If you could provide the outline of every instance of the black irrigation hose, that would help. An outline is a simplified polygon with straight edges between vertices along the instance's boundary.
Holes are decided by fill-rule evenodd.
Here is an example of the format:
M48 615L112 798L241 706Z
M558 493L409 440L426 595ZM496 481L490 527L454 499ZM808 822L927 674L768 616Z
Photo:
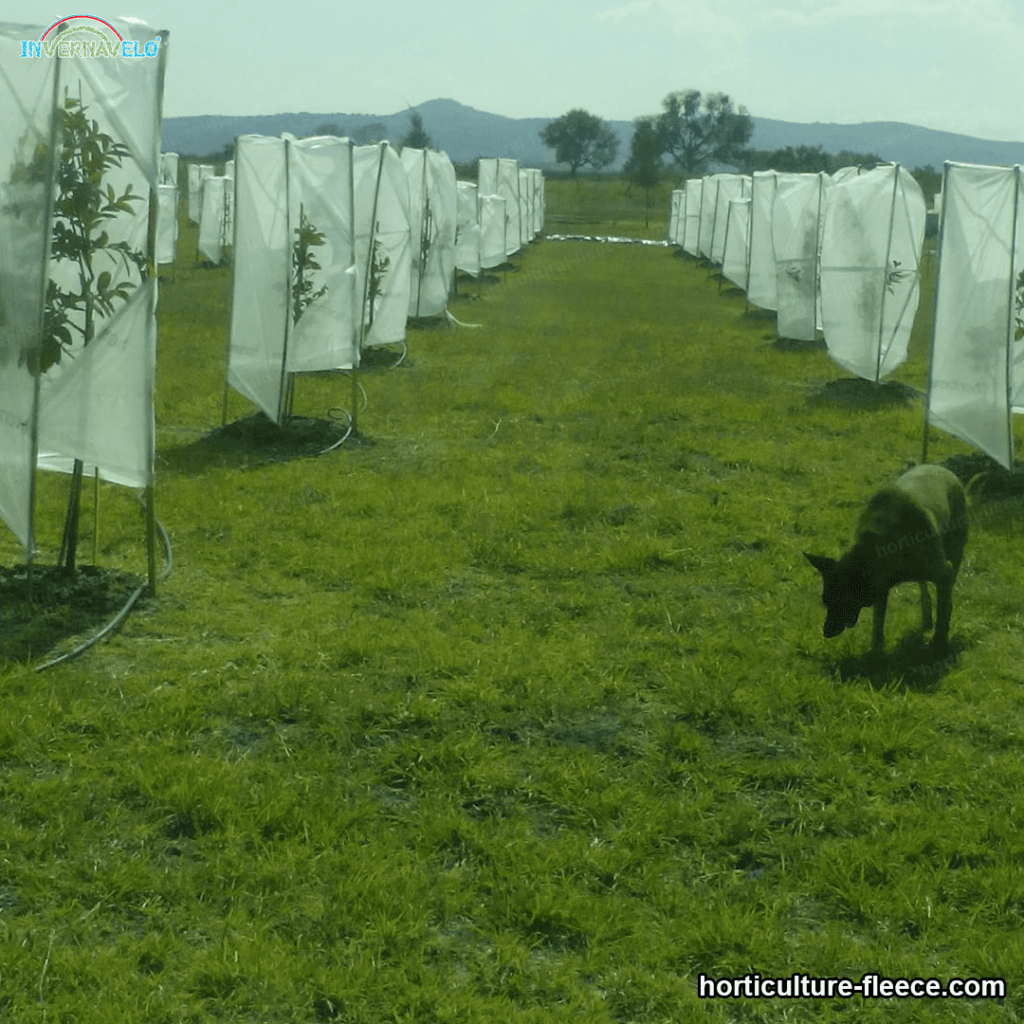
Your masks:
M125 604L113 619L109 622L96 634L70 651L41 665L36 666L34 671L38 673L60 664L73 660L119 628L123 623L140 597L149 586L148 581L139 586L130 596ZM168 535L158 519L155 524L160 535L165 557L165 567L159 578L161 582L170 574L173 563L172 551Z

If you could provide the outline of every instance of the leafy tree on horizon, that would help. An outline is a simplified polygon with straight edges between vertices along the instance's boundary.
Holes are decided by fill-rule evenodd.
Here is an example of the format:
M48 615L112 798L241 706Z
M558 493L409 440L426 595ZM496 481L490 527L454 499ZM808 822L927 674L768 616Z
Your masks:
M538 134L544 144L555 151L556 162L569 164L571 177L575 178L579 168L588 165L598 171L614 162L618 151L618 138L611 127L600 118L580 108L575 108L545 126Z
M634 120L634 131L631 141L631 150L630 155L624 167L624 172L629 182L643 188L646 194L646 223L648 227L651 202L651 192L660 181L662 168L659 151L656 124L651 117L639 117Z
M659 152L670 157L680 178L703 175L712 163L735 166L742 158L743 152L753 133L753 121L745 107L735 108L729 96L724 93L703 94L698 90L691 89L669 93L662 102L663 110L656 118Z
M424 129L421 115L414 112L411 116L410 130L400 143L401 148L426 149L432 148L432 140Z
M377 143L387 138L388 132L387 126L383 122L371 121L357 127L350 132L349 137L358 145L369 145Z

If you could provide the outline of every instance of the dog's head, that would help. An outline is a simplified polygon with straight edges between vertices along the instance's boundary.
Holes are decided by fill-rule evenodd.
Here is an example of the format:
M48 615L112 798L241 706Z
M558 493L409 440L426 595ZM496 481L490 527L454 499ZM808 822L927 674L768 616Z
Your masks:
M832 638L857 624L861 608L867 603L862 598L860 589L843 568L840 562L831 558L805 553L805 557L821 574L823 581L822 601L826 608L826 618L823 628L823 635L827 638Z

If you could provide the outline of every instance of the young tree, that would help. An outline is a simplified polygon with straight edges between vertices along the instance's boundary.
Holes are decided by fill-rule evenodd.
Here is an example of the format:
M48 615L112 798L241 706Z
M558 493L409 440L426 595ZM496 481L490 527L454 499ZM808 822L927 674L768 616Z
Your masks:
M112 241L108 229L124 215L134 216L133 203L145 203L146 197L133 191L130 181L120 196L106 176L131 155L128 146L102 131L97 121L89 117L83 101L65 93L64 104L57 109L60 166L53 201L53 219L50 246L51 265L72 269L62 285L51 276L47 286L41 343L38 354L27 357L31 373L42 376L92 342L103 322L112 317L151 272L146 253L123 240ZM78 525L83 468L82 460L75 458L59 562L68 574L76 568ZM11 183L40 181L47 163L46 147L38 146L30 162L13 168ZM77 279L76 285L68 286L68 277Z
M555 150L556 162L569 164L571 176L575 177L579 168L588 165L598 171L614 162L618 149L618 139L611 127L600 118L582 109L577 108L550 122L538 134L546 146Z
M711 162L735 166L753 133L753 121L743 106L735 110L729 95L714 92L703 97L699 90L691 90L669 93L663 100L663 110L656 120L660 152L669 155L681 178L705 174Z
M656 126L652 118L642 117L634 120L634 133L631 140L631 153L623 169L629 182L645 189L646 195L646 217L645 224L649 226L649 218L651 202L651 191L659 184L662 168L658 146L658 140Z
M431 138L425 131L423 127L422 116L414 112L411 116L411 123L409 132L402 140L400 144L401 148L426 149L431 148L432 144Z

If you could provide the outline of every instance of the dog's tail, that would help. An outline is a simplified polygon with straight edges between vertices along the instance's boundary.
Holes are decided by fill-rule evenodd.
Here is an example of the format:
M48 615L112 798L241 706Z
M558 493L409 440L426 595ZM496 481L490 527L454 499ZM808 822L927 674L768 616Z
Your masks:
M981 493L986 479L991 475L991 471L984 471L974 475L965 486L965 495L968 521L975 525L978 521L978 517Z
M980 498L982 486L987 478L991 475L991 471L987 470L979 473L972 477L965 488L965 493L969 508L973 506L976 500Z

